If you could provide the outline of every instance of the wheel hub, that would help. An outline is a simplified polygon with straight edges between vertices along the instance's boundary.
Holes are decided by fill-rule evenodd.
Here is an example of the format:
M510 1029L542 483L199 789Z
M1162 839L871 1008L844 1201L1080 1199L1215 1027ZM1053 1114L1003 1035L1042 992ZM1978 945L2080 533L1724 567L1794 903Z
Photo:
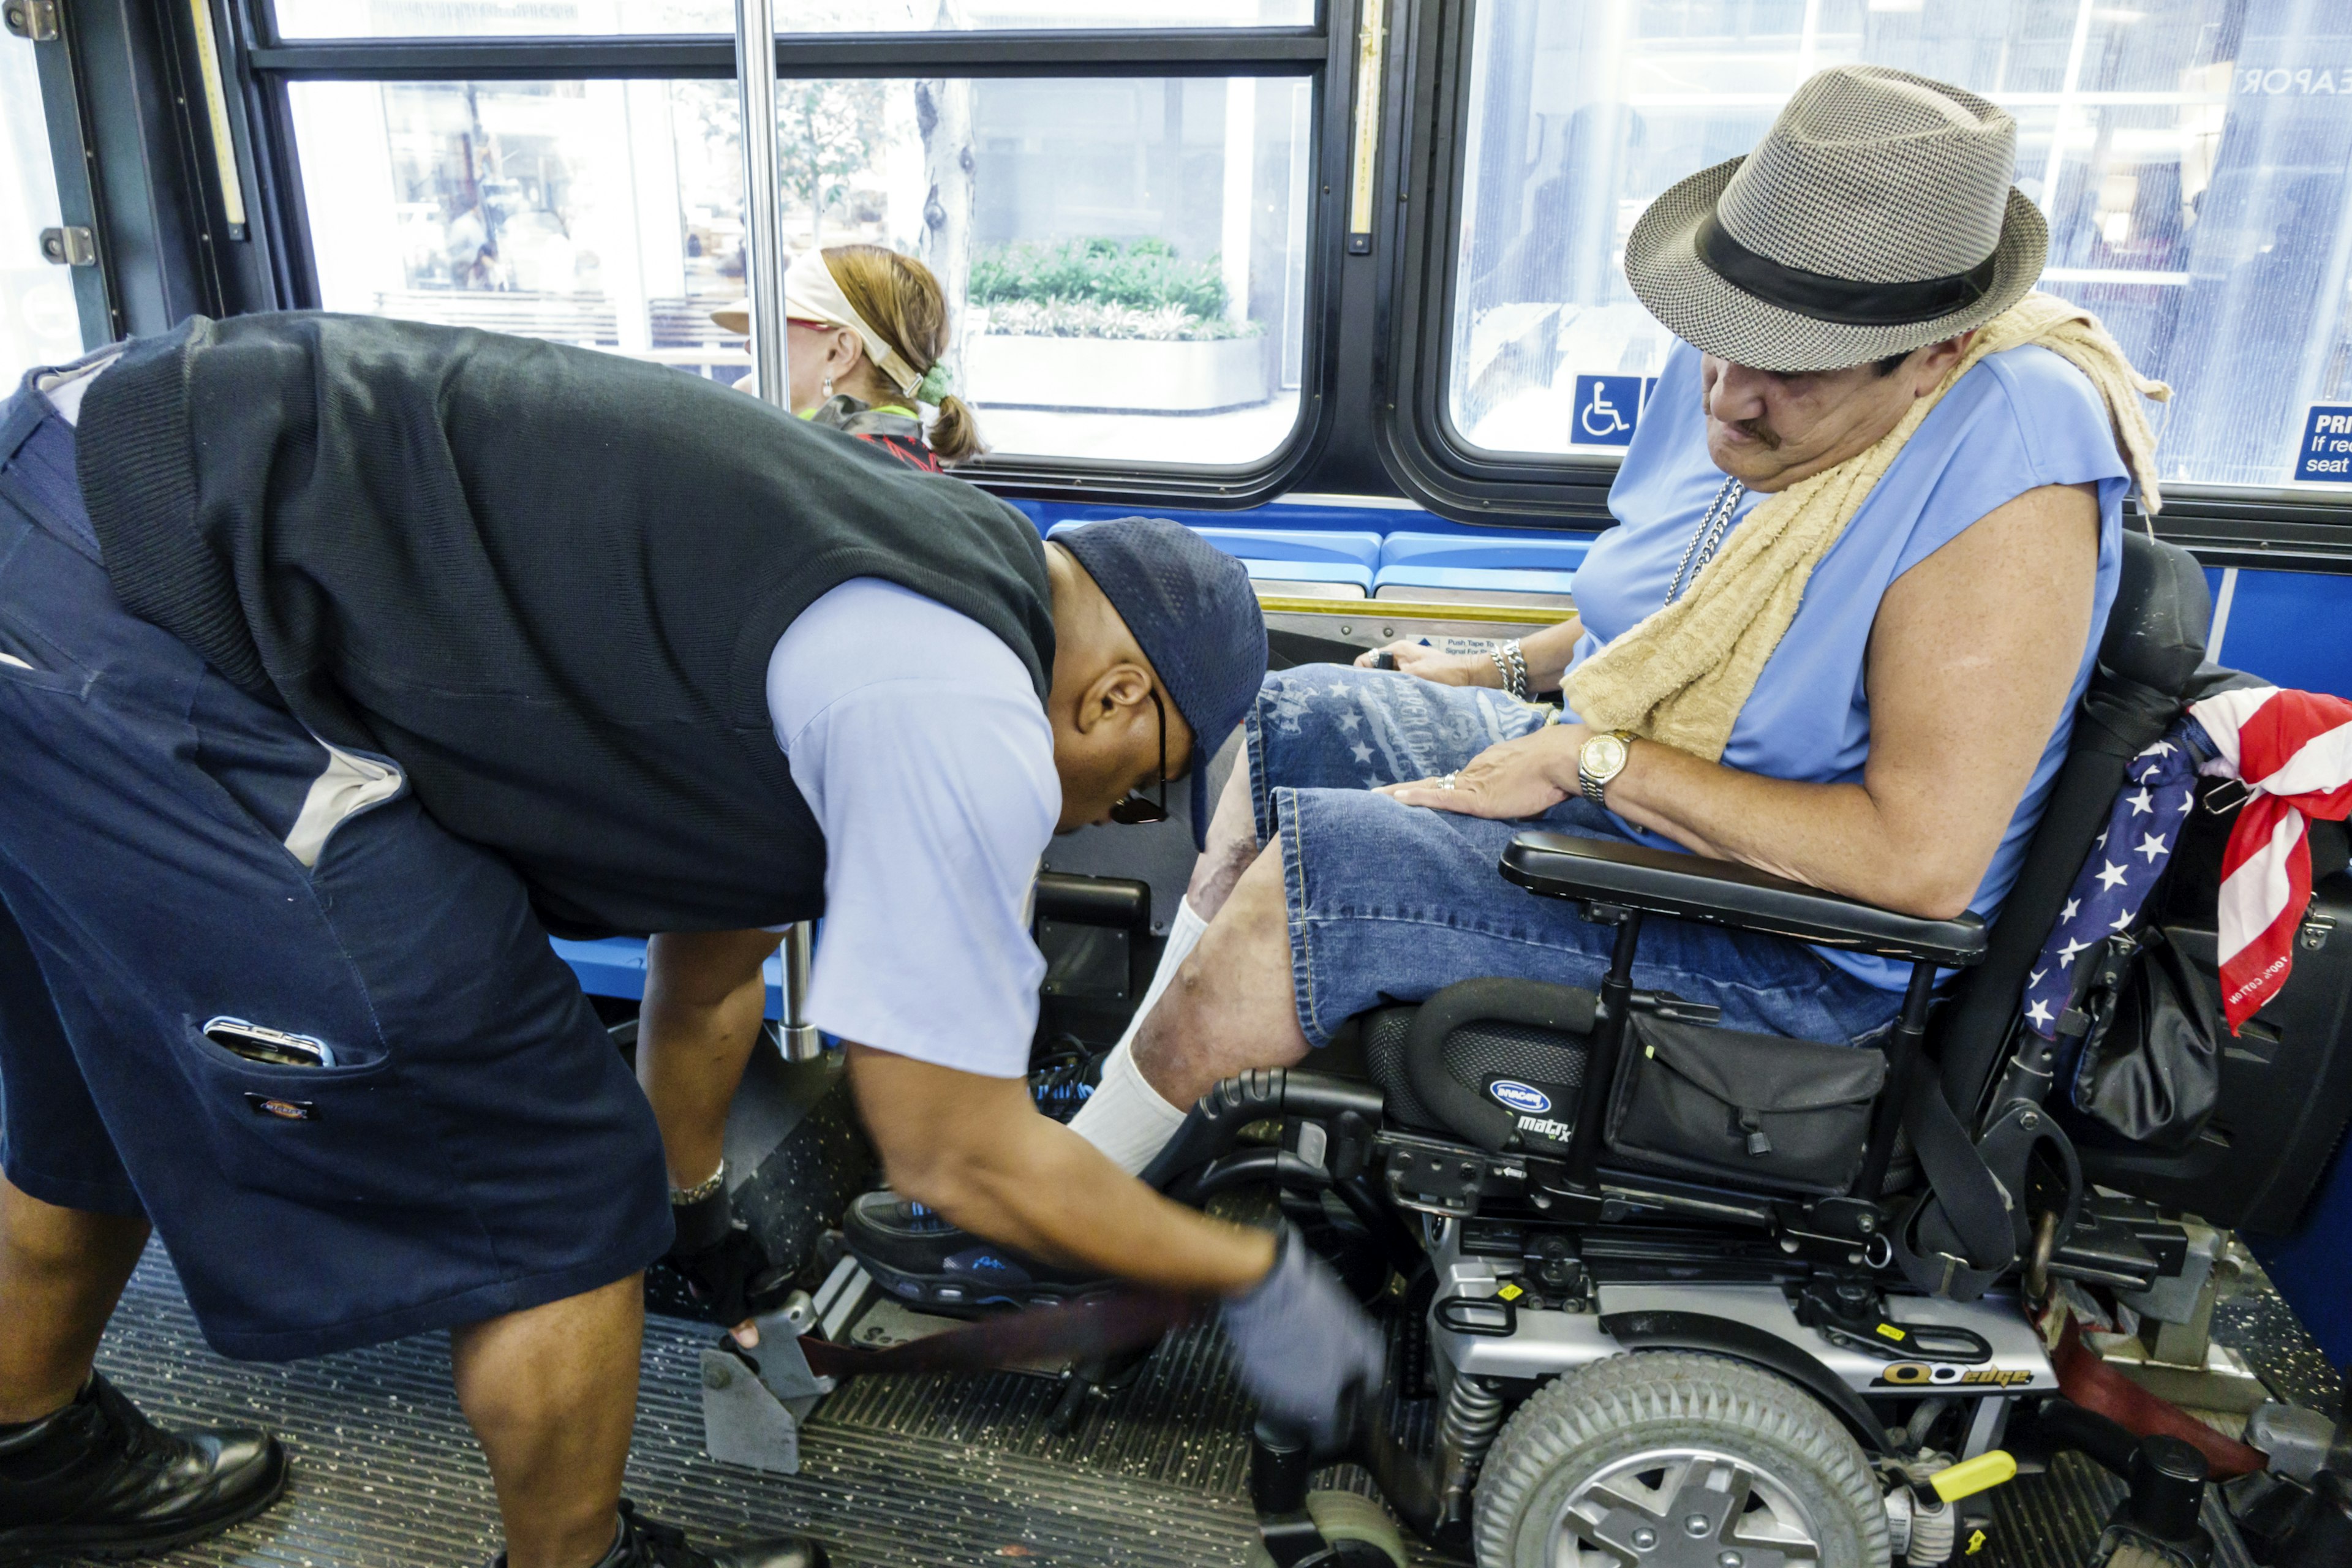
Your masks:
M1780 1478L1749 1459L1706 1449L1674 1447L1649 1450L1613 1462L1581 1483L1560 1508L1553 1522L1551 1561L1560 1568L1801 1568L1822 1562L1816 1524Z

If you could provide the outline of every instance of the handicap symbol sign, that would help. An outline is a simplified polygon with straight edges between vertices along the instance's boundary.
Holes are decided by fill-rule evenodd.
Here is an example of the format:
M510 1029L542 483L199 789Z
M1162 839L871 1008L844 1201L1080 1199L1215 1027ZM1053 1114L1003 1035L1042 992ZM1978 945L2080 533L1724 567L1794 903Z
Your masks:
M1580 374L1575 378L1570 437L1571 445L1624 447L1631 443L1649 386L1642 376L1626 374Z
M2310 408L2294 474L2295 481L2352 483L2352 405L2315 405Z

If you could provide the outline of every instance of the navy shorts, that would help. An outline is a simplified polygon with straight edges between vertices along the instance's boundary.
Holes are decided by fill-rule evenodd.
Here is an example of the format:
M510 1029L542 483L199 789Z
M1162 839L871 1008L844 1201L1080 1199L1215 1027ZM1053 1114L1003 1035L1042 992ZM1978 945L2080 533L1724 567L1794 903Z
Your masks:
M387 757L331 753L282 710L231 686L179 639L125 611L112 592L74 480L73 430L29 389L0 405L0 1085L5 1086L0 1166L16 1188L56 1205L152 1218L211 1343L232 1357L289 1360L489 1318L590 1290L637 1272L670 1245L672 1226L657 1131L645 1099L530 908L525 885L504 859L452 836L421 808ZM205 1034L222 1017L322 1042L332 1066L271 1065L231 1052Z
M1609 966L1615 930L1582 921L1570 901L1534 895L1505 879L1496 868L1516 835L1532 828L1603 838L1632 838L1617 817L1579 796L1532 820L1493 820L1405 805L1372 791L1381 785L1456 772L1488 747L1542 728L1553 712L1490 689L1445 687L1398 673L1312 665L1268 675L1244 725L1258 841L1279 840L1285 870L1297 1009L1307 1039L1321 1046L1348 1017L1386 1001L1418 1001L1456 980L1494 975L1595 987ZM1902 994L1871 986L1787 938L1670 920L1644 922L1633 974L1636 985L1720 1005L1726 1026L1844 1044L1866 1040L1893 1023Z

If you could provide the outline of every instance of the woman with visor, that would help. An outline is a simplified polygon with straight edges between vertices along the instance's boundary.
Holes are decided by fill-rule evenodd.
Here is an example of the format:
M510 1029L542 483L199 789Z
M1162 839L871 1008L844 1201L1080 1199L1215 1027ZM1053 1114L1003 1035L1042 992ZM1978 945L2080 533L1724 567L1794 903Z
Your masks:
M778 931L666 932L650 938L635 1057L637 1075L661 1128L678 1238L668 1258L702 1305L727 1321L746 1319L781 1295L784 1281L733 1213L722 1149L726 1118L758 1036L765 1002L764 963L779 946ZM877 245L849 245L803 253L784 277L789 406L804 418L881 447L909 466L934 473L983 451L971 410L951 393L942 356L950 340L949 310L935 276L919 261ZM712 319L729 331L749 333L747 304L714 310ZM937 410L927 433L920 409Z

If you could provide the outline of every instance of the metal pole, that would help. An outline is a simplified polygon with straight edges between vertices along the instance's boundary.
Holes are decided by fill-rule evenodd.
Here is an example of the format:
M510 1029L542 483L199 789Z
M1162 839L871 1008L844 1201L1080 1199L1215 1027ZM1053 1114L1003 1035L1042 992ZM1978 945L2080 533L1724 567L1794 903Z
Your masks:
M737 68L742 131L747 257L747 300L751 325L751 342L757 394L773 405L789 409L776 132L776 46L771 0L737 0ZM821 1036L806 1017L806 998L813 961L814 927L806 921L792 925L783 937L784 1016L780 1033L781 1052L789 1062L812 1061L823 1053Z
M747 256L747 292L751 328L751 344L759 396L779 407L788 407L789 397L784 322L776 126L776 48L771 0L737 0L737 65L742 130Z
M822 1037L816 1027L807 1022L805 1005L813 963L814 927L810 921L794 922L786 932L782 943L784 980L785 1017L780 1032L780 1046L786 1061L797 1062L812 1061L823 1054Z

